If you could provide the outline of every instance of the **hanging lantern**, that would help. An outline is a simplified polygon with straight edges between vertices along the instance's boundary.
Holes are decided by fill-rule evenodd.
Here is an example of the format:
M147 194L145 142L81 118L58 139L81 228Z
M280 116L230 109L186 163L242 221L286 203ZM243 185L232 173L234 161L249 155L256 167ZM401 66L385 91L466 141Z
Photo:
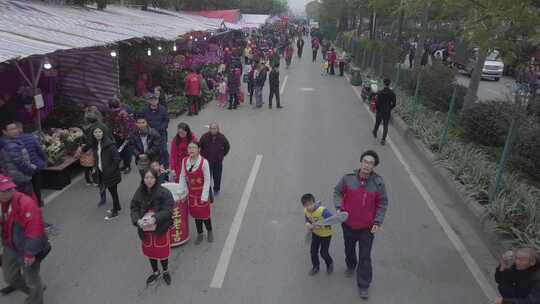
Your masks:
M115 50L113 50L110 52L110 56L114 58L115 56L116 58L118 54L117 53Z
M177 47L175 43L173 46L173 51L177 52L175 51L177 51Z
M158 46L158 50L161 51L162 49L162 47L160 46Z
M147 55L149 56L153 55L152 54L150 47L147 51Z
M52 64L50 63L49 59L45 57L43 60L43 68L46 70L50 70L52 68Z

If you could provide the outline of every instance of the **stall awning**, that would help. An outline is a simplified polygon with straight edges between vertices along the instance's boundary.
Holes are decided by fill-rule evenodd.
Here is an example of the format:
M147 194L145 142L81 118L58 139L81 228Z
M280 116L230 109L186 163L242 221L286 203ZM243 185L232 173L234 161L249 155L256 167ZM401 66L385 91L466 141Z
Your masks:
M220 28L221 24L212 19L201 16L194 16L181 12L174 12L163 10L153 10L145 11L109 4L104 12L96 9L62 5L63 6L24 1L10 0L0 2L0 63L12 59L50 53L59 50L101 46L129 39L146 37L171 40L190 31L213 30Z
M226 22L231 23L236 23L240 20L241 16L240 10L238 9L234 9L230 10L214 10L192 11L188 11L187 13L194 15L207 17L210 18L222 19Z
M270 15L254 14L242 14L242 18L240 22L241 26L244 28L258 28L265 24L270 18Z

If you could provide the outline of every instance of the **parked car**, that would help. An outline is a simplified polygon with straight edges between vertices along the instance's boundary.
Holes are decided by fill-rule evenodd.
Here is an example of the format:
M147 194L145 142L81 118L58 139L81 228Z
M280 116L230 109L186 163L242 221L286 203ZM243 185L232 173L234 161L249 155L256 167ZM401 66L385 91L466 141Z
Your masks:
M484 79L492 79L498 82L503 75L504 68L504 64L501 58L499 50L492 50L486 58L482 71L481 77ZM478 48L473 48L466 52L457 52L456 58L454 62L455 66L464 71L469 76L473 74L476 63L478 56Z

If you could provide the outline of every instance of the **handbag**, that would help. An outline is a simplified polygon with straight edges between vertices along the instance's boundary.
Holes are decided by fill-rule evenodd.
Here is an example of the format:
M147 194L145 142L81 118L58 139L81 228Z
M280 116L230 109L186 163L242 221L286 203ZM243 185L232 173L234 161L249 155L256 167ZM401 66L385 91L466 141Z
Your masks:
M81 166L86 167L94 167L95 165L95 160L94 155L92 150L88 150L88 151L81 154L80 158L80 162Z

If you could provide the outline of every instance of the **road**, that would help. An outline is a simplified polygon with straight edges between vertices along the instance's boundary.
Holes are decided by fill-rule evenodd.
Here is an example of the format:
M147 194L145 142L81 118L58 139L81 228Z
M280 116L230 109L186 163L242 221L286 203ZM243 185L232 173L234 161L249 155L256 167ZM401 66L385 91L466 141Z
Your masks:
M287 75L288 80L282 95L284 109L270 110L266 107L256 110L245 104L235 111L222 110L212 103L196 117L181 117L170 122L169 134L174 134L176 124L181 121L187 122L199 136L206 131L205 125L213 121L219 122L232 147L231 154L225 159L222 192L217 198L213 211L215 242L196 246L191 242L173 251L170 264L174 284L169 287L161 283L146 289L145 282L151 268L140 252L140 243L129 218L129 202L140 179L134 171L124 179L119 188L123 209L118 220L111 222L102 221L107 207L97 208L98 190L79 181L45 207L45 218L59 229L53 237L53 250L42 267L43 278L47 285L46 303L75 303L80 304L111 303L185 303L262 304L361 303L354 280L344 277L345 264L341 228L335 227L330 251L335 261L335 272L330 277L323 272L314 277L307 277L310 267L309 248L305 241L304 219L299 199L304 192L311 192L333 210L331 199L334 186L342 175L359 166L359 156L365 149L376 149L382 161L377 170L385 179L390 199L390 204L383 230L376 234L373 252L374 276L369 303L394 304L410 303L419 304L488 303L487 293L493 291L492 278L495 262L482 240L478 223L460 203L452 201L395 131L390 129L391 143L381 147L371 136L372 118L346 80L336 76L320 76L320 63L313 64L306 57L299 62L296 57L290 70L282 70L282 80ZM226 239L236 227L238 232L234 246L222 256ZM0 298L0 303L22 303L22 293ZM210 286L218 267L225 271L222 284ZM261 160L259 170L252 170L257 158ZM251 174L253 187L245 187ZM479 284L488 284L486 293ZM191 221L191 234L194 238L194 225ZM426 202L426 195L433 201Z
M512 86L515 82L515 80L509 77L504 76L499 81L487 80L481 80L478 92L478 96L481 101L507 100L512 97L511 90ZM469 85L470 77L463 75L458 75L457 78L458 83L466 87Z

